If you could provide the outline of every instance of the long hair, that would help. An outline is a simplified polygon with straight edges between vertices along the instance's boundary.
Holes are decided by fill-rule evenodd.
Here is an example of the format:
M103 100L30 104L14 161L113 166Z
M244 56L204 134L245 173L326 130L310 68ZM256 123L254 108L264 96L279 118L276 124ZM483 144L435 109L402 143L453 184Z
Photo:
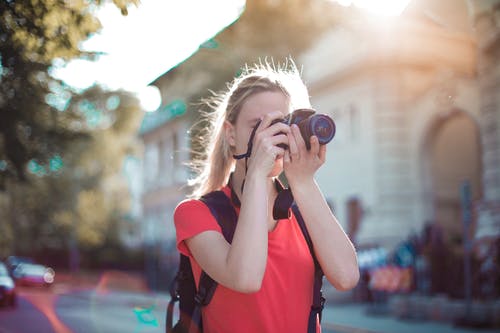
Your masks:
M227 121L234 125L237 120L243 104L249 97L261 92L276 91L281 92L288 98L290 109L305 107L310 107L309 95L306 87L294 62L288 59L285 63L276 65L267 61L261 61L251 67L245 65L241 75L237 77L228 85L227 90L215 95L203 102L213 111L202 114L202 120L206 120L207 125L199 141L206 146L204 153L193 160L191 165L197 176L188 182L193 187L192 197L196 198L220 188L227 184L229 176L235 165L232 150L226 139L223 122Z

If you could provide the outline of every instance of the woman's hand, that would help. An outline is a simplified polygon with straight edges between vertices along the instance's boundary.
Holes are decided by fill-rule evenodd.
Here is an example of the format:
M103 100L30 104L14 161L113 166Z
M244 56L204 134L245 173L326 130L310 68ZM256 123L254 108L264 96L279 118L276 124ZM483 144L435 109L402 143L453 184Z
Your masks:
M275 120L283 118L283 113L278 111L266 114L259 124L254 137L253 146L249 162L248 173L251 174L259 173L267 177L270 175L275 165L276 159L283 157L286 150L278 146L281 144L288 145L289 138L289 134L291 130L289 126L281 122L278 122L272 125L270 124Z
M293 124L291 130L288 134L289 148L284 154L284 170L288 181L291 186L300 186L301 183L312 180L317 170L325 163L326 155L326 145L320 145L317 137L313 135L310 139L310 150L307 150L304 140L297 125Z

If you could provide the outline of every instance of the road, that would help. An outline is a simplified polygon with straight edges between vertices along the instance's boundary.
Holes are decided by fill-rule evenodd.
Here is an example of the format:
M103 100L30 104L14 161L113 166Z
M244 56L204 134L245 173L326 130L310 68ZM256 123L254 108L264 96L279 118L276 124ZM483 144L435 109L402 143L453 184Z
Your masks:
M0 309L0 333L110 333L114 332L127 333L136 333L163 332L163 315L167 300L160 302L158 297L126 292L98 292L92 289L84 290L58 290L28 289L19 289L18 307L14 309L6 308Z
M65 287L55 286L51 289L25 288L18 290L18 305L16 309L6 308L0 308L0 333L152 333L164 332L164 317L168 298L166 294L142 293L111 290L105 291L89 288L72 289ZM364 333L369 332L326 323L323 326L323 333L342 333L349 332Z

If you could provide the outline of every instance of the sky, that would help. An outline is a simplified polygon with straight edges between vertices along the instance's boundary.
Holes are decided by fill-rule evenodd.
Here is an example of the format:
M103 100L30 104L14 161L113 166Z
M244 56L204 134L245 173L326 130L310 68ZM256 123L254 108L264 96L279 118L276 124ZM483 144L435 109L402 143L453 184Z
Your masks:
M206 41L237 19L244 9L245 0L141 0L140 6L130 6L128 16L123 16L113 4L107 4L98 11L97 15L103 27L101 31L82 44L82 50L105 53L96 61L74 60L64 66L54 66L53 75L78 89L85 89L95 84L99 84L110 89L124 89L137 94L145 111L153 111L160 105L159 95L155 88L147 86L158 77L187 58L198 49L199 45ZM355 5L379 15L398 15L410 0L331 0L345 6Z
M143 105L146 109L153 108L159 102L155 100L155 92L147 88L149 83L191 55L203 43L238 18L244 8L245 0L142 0L138 7L130 6L128 16L123 16L113 4L107 4L98 11L97 15L103 27L101 31L82 44L82 50L104 52L97 61L73 60L65 66L56 67L53 72L54 76L61 79L74 88L85 89L95 84L99 84L110 89L124 89L138 94L145 104L151 104L153 106ZM155 101L146 101L151 98Z

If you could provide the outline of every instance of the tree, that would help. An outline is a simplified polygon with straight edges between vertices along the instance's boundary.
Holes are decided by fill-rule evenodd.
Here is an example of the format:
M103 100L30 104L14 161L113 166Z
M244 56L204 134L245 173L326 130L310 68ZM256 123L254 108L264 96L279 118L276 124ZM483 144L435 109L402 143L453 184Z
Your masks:
M140 109L139 102L135 97L123 91L105 91L96 86L79 95L71 106L76 112L84 114L85 122L81 126L90 132L91 140L81 141L79 146L75 149L68 150L64 156L66 164L62 175L72 180L72 189L73 197L71 201L58 207L54 207L52 219L57 225L74 229L79 244L89 248L100 246L107 241L117 241L116 230L112 230L129 210L129 199L127 186L121 172L124 160L129 155L138 155L138 143L137 134L143 114Z
M68 237L64 224L52 223L63 219L63 212L77 206L81 210L92 201L92 191L98 191L104 172L80 175L82 168L77 166L79 159L78 154L95 147L95 140L101 140L97 129L84 126L90 117L76 105L84 98L63 83L49 76L53 62L65 62L78 57L93 59L96 54L81 51L78 45L102 28L94 13L106 0L84 1L42 0L5 0L0 2L0 255L14 250L31 252L51 246L59 248L64 247ZM124 108L137 111L135 107L126 106L129 101L135 100L124 92L105 94L123 97L119 109L102 111L108 115ZM112 0L125 16L129 4L138 4L140 0ZM129 124L121 115L110 120L109 126L115 128L121 126L120 121ZM84 232L82 238L90 242L102 239ZM103 170L115 170L120 161L111 162ZM116 136L104 143L113 147ZM115 210L110 209L103 216L111 216ZM92 90L86 94L96 93L102 91ZM110 155L116 158L120 160L120 154ZM97 230L108 230L104 227Z
M80 136L79 132L69 128L68 121L73 116L67 109L68 101L75 95L73 91L50 76L49 71L53 61L65 61L78 57L93 58L95 54L83 52L79 49L78 45L100 29L100 23L95 16L95 10L105 1L21 0L5 0L0 3L0 189L5 188L6 179L26 180L26 166L30 161L45 162L61 151L70 141ZM138 2L138 0L113 0L117 7L126 15L127 5Z
M97 249L106 245L119 243L118 229L129 209L129 192L122 171L123 162L128 155L138 155L137 133L143 114L140 109L139 102L133 95L124 91L106 91L96 86L74 97L68 107L68 111L79 116L70 123L71 127L80 129L85 136L75 140L51 163L46 164L30 163L26 177L30 181L23 183L8 182L8 195L3 201L0 195L0 204L7 208L4 228L10 238L3 240L0 236L0 252L9 250L20 253L41 253L47 250L60 253L67 253L72 251ZM57 263L65 266L67 261Z

